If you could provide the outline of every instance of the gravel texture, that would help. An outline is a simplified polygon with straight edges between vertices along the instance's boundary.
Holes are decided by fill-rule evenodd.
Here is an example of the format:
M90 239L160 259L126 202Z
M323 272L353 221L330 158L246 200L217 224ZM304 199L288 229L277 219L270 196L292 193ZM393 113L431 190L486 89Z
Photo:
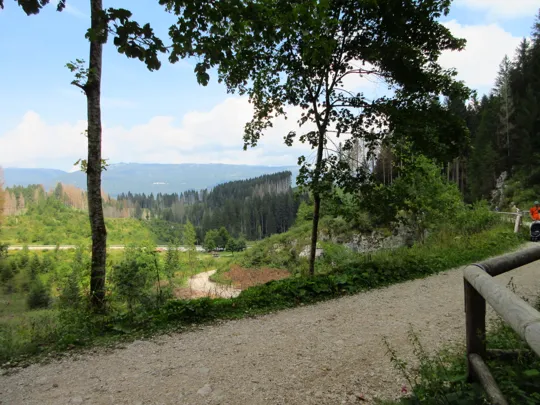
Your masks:
M403 359L413 358L406 334L413 327L428 350L433 350L449 342L464 342L463 278L461 268L427 278L309 306L279 312L256 318L225 322L183 333L160 337L150 341L136 341L121 349L76 355L44 365L35 364L12 375L0 376L0 403L35 405L55 404L127 404L131 405L206 404L254 405L261 404L333 404L369 404L376 398L398 397L406 381L392 368L382 341L384 335ZM531 298L540 291L540 264L536 263L496 278L503 285L512 277L520 295Z

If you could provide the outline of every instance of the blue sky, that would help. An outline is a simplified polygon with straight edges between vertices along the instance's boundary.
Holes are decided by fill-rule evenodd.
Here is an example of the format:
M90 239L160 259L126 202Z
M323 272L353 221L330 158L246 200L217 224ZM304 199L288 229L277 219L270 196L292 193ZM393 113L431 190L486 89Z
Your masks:
M223 86L213 81L207 88L196 84L192 61L183 61L171 66L164 57L162 69L150 73L142 63L118 54L112 44L106 44L104 54L103 94L104 154L112 162L127 161L173 163L193 162L204 163L212 162L281 165L294 164L302 148L286 148L281 141L293 121L280 122L260 147L248 152L241 152L243 123L250 118L250 109L246 100L227 94ZM85 155L85 138L80 134L85 128L85 99L79 90L71 85L72 75L65 67L66 63L77 58L87 59L88 43L84 37L89 21L88 0L68 0L68 8L59 14L52 5L36 16L26 16L13 0L8 0L4 10L0 12L0 55L0 165L16 167L48 167L69 170L74 161ZM489 90L499 63L505 53L512 53L520 38L529 35L538 7L536 0L455 0L451 14L443 19L457 36L465 37L469 42L468 50L460 54L444 55L441 61L444 65L457 67L461 77L472 87L484 92ZM138 22L150 22L161 37L167 40L167 29L174 20L155 0L105 0L105 6L130 8ZM350 84L368 92L377 92L377 86L362 81Z

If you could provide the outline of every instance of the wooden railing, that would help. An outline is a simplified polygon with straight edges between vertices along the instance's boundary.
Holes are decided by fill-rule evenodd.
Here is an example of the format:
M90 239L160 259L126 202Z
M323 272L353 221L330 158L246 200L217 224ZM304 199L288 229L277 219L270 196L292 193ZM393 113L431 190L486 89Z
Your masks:
M540 313L508 289L494 281L494 277L535 261L540 260L540 246L514 253L494 258L480 263L467 266L464 270L464 277L466 324L466 340L469 380L475 380L481 384L493 405L508 405L506 401L484 360L488 354L493 355L494 351L490 353L486 350L486 301L502 318L517 333L522 337L536 354L540 357Z
M521 226L523 222L524 212L519 210L516 212L500 212L496 211L497 214L507 215L510 216L515 217L515 219L511 219L514 224L514 232L518 234L520 227Z

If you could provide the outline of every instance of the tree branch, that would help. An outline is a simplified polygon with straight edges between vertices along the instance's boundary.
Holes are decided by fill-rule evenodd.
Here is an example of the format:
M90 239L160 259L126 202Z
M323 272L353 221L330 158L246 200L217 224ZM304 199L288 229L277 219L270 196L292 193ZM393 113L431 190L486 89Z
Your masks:
M72 82L71 84L79 88L85 92L86 94L86 85L81 85L80 83L76 82Z
M352 74L367 75L373 75L386 79L390 79L391 75L385 74L377 70L368 70L360 68L356 69L348 70L340 76L338 77L338 81L342 80L342 79L348 75Z

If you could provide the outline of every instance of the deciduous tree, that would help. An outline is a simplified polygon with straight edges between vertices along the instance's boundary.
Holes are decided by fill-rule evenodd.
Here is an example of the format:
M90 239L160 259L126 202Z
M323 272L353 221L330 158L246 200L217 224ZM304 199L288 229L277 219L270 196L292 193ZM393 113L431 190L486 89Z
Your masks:
M88 155L81 165L87 175L88 206L92 233L92 258L90 287L91 301L94 308L100 311L104 309L105 299L106 232L101 195L101 174L104 162L101 153L102 138L101 109L102 56L103 46L111 34L114 38L113 42L118 51L131 58L136 58L144 62L150 71L159 69L160 65L158 54L166 51L162 41L156 37L149 23L142 26L131 19L132 13L126 9L116 8L104 9L102 0L90 0L91 20L86 36L90 43L89 61L88 65L80 59L66 66L76 74L72 84L80 88L86 96L87 102L88 129L86 134L88 139ZM50 1L46 0L16 0L27 15L38 14ZM66 7L66 0L58 0L56 10L61 11ZM0 0L0 9L4 6L4 0Z
M217 66L219 80L225 83L229 91L248 95L254 108L253 119L245 125L244 147L255 146L277 116L286 115L288 106L300 107L303 112L298 124L311 126L304 133L290 132L284 139L289 146L297 139L310 145L316 154L313 163L304 156L299 157L300 173L298 180L312 192L314 203L309 274L313 275L321 200L335 183L351 186L364 179L366 172L362 170L351 171L349 166L333 152L329 134L347 138L342 144L345 151L352 148L356 139L363 139L373 154L379 141L399 125L408 129L398 134L414 139L419 148L431 149L447 142L449 148L458 144L465 133L463 125L454 126L449 131L449 121L438 100L440 94L458 93L464 98L467 92L452 79L453 72L444 70L437 61L442 51L463 49L464 41L453 37L449 30L439 22L440 17L449 13L450 0L319 0L224 0L217 2L195 2L188 0L158 0L178 17L178 22L169 30L173 45L170 59L173 63L186 56L197 56L201 59L195 68L198 81L205 86L209 82L209 70ZM372 99L348 86L347 80L352 77L368 77L386 82L393 91L393 95ZM441 132L437 131L441 125L447 127Z

